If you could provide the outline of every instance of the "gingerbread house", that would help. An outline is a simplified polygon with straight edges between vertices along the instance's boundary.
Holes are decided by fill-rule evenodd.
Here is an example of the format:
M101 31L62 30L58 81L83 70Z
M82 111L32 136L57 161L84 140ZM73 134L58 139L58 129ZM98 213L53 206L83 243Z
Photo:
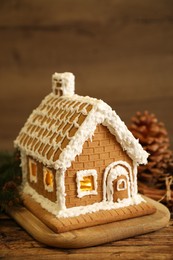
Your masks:
M72 217L101 210L107 210L140 204L143 199L138 193L137 184L137 166L140 164L146 164L148 155L127 128L125 124L111 107L101 100L85 96L85 97L74 94L74 74L65 72L67 73L55 73L52 77L52 93L46 96L39 106L34 110L21 130L15 142L15 146L20 150L21 156L21 162L23 177L22 189L23 193L28 194L45 209L57 217Z

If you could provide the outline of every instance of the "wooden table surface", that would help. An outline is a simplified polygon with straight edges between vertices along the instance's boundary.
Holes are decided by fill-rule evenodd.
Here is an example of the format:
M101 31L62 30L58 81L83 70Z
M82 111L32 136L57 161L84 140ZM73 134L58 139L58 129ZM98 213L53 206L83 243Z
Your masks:
M12 219L5 214L0 213L0 258L7 259L75 259L127 259L173 259L173 215L170 221L169 226L158 231L139 236L105 244L99 246L80 249L64 249L52 248L44 245L36 241L28 234Z

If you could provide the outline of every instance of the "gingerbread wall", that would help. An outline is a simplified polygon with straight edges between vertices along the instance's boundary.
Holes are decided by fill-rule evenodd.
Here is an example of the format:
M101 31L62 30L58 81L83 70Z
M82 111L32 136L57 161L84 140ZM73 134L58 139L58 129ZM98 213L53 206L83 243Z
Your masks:
M45 189L43 179L43 164L37 161L37 170L38 168L37 177L37 183L32 182L30 181L29 172L29 156L27 162L27 166L28 169L27 174L27 179L30 186L40 194L45 197L54 202L56 201L56 185L55 181L54 182L54 190L53 192L49 192L46 190ZM54 180L55 180L55 175L55 171L56 170L52 169L51 170L54 176Z
M111 163L115 161L122 160L127 162L132 166L132 161L125 152L124 152L119 144L114 137L105 126L99 125L96 130L92 139L92 143L89 139L84 143L83 150L81 155L77 156L75 160L67 171L65 175L65 182L66 202L66 207L68 208L76 206L87 205L102 201L103 197L103 174L106 167ZM80 170L85 170L88 169L95 169L99 175L97 180L98 184L97 195L88 195L78 199L77 195L76 172Z

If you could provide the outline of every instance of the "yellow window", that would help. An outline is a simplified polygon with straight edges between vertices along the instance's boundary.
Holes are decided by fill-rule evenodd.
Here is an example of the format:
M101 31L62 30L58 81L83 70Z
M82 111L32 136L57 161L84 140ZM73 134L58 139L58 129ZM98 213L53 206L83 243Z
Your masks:
M81 198L81 197L89 195L96 195L97 193L97 171L94 169L91 169L87 170L81 170L76 173L77 191L77 197Z
M83 180L80 181L80 190L83 191L89 191L94 190L94 180L92 175L88 176L83 176Z
M49 169L45 167L44 167L43 171L44 175L43 173L44 179L44 184L45 190L47 190L49 192L53 192L54 190L54 177L53 172Z

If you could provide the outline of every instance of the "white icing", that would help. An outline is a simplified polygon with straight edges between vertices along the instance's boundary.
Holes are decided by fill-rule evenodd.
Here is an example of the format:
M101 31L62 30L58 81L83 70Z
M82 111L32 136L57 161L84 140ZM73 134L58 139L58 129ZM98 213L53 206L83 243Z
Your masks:
M82 214L85 214L99 211L100 210L108 210L121 208L126 207L132 205L136 205L146 201L138 194L133 198L129 198L121 200L115 203L113 202L107 202L103 201L98 203L95 203L91 205L68 208L62 211L58 212L56 216L59 217L65 217L63 218L69 217L73 217L78 216Z
M52 76L52 88L54 93L56 94L57 90L61 90L63 95L68 95L70 96L74 94L74 82L75 78L73 74L69 72L64 72L66 73L54 73ZM57 84L58 82L60 86L57 86Z
M77 172L76 174L77 190L77 196L80 198L87 195L96 195L97 193L97 171L95 169L92 169L88 170L82 170ZM82 191L80 187L80 182L83 181L83 177L85 176L93 176L94 184L94 189L92 190Z
M24 188L23 187L23 192L29 195L31 195L32 198L36 201L45 209L49 212L55 215L57 215L57 213L62 209L59 206L58 202L55 202L55 203L51 201L43 196L37 193L28 183L29 182L26 182Z
M133 191L134 195L138 193L137 177L137 166L133 161Z
M134 192L134 188L133 184L134 184L132 175L132 171L131 166L126 162L121 160L112 163L106 167L104 174L103 183L103 200L106 201L111 201L113 197L113 193L112 182L117 175L117 173L116 171L114 176L114 174L110 174L113 169L121 165L122 165L128 169L127 175L124 171L122 173L126 175L128 182L128 196L131 197L129 196L135 197L136 195ZM128 174L129 171L129 176ZM130 176L130 180L129 178ZM121 174L121 171L120 172Z
M60 206L58 207L62 210L66 209L65 200L66 195L65 190L65 172L62 170L60 169L56 171L56 188L57 186L56 195L57 201L56 203Z
M39 194L32 188L30 187L28 183L26 183L23 192L30 195L34 199L45 209L57 217L65 217L63 218L69 217L73 217L78 216L82 214L85 214L99 211L100 210L105 210L116 209L126 207L132 205L136 205L141 203L142 202L146 202L139 194L137 195L133 198L129 198L121 200L115 203L113 202L107 202L103 201L98 203L95 203L91 205L68 208L61 210L59 206L58 208L58 204L56 201L55 203L51 201Z
M29 173L30 181L36 183L37 183L37 170L36 173L34 176L32 169L33 171L32 166L33 165L35 165L36 169L37 169L37 163L33 160L30 158L29 159Z

